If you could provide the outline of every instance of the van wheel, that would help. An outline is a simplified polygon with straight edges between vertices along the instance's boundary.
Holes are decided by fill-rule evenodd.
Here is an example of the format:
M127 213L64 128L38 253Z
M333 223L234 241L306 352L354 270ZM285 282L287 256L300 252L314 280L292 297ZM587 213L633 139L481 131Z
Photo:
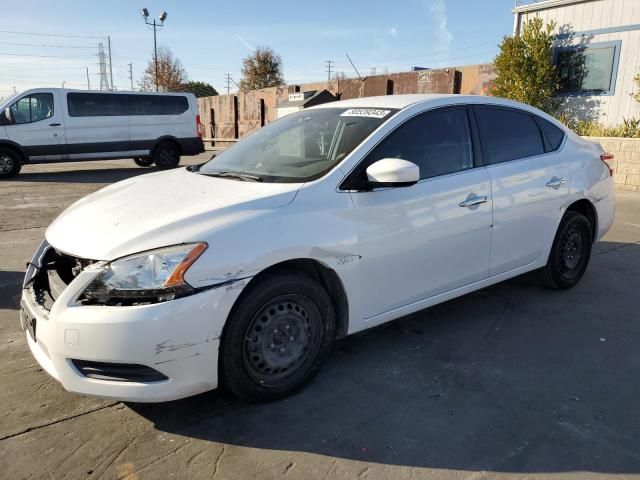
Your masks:
M178 166L180 161L180 152L177 146L172 142L163 142L154 149L152 157L153 161L158 168L162 170L172 169Z
M149 158L141 158L137 157L139 158L134 158L134 161L138 166L143 167L149 167L153 165L154 161L153 159Z
M0 147L0 178L4 179L13 177L17 175L20 171L22 167L22 162L20 156L14 151L10 149Z
M586 217L576 211L567 211L558 228L548 260L547 265L538 271L539 278L545 286L555 289L569 289L576 285L584 275L590 259L593 240L593 234L591 225Z
M221 343L220 370L222 384L238 397L247 402L264 402L278 400L298 390L316 374L330 349L335 335L335 313L329 297L325 290L306 274L292 273L267 274L260 278L244 292L234 308L227 322Z

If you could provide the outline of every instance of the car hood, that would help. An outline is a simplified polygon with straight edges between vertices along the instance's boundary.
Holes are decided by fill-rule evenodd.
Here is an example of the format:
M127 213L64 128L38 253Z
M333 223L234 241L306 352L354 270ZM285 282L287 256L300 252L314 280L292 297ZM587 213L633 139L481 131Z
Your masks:
M207 241L214 231L228 224L290 204L302 184L265 183L210 177L191 172L186 169L143 175L111 185L81 199L65 210L46 230L46 240L59 250L78 257L96 260L111 260L134 253L175 244L200 240Z

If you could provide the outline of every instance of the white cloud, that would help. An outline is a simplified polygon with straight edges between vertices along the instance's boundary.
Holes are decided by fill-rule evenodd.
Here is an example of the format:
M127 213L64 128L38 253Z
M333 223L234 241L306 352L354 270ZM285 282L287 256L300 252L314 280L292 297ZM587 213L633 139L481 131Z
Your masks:
M255 51L256 49L244 39L244 38L237 34L235 34L235 38L242 43L245 47L251 51Z
M392 27L388 32L389 35L394 38L397 38L398 34L397 28L396 27Z
M432 16L435 27L435 33L438 44L438 50L447 51L450 47L453 37L447 26L447 18L445 0L430 0L428 8L428 12Z

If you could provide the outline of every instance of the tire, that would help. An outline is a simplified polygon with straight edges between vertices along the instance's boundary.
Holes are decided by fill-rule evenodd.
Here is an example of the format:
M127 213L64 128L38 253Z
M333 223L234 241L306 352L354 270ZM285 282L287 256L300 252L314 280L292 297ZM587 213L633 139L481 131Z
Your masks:
M157 145L154 149L152 155L153 163L161 170L166 170L175 168L179 165L180 159L180 151L178 146L174 142L166 141Z
M137 157L139 158L134 158L134 161L138 166L143 167L150 167L154 164L154 160L150 158L141 158Z
M220 370L221 384L243 401L253 403L279 400L297 391L316 375L331 348L335 335L335 313L329 296L321 286L307 275L295 272L267 274L260 278L244 292L229 316L222 339L220 353Z
M546 266L538 270L538 276L545 286L555 289L568 289L573 287L580 281L586 270L590 259L593 241L593 232L591 224L585 216L575 211L567 211L559 225Z
M22 167L22 161L19 155L13 150L8 148L0 147L0 179L6 179L11 178L17 176L20 171Z

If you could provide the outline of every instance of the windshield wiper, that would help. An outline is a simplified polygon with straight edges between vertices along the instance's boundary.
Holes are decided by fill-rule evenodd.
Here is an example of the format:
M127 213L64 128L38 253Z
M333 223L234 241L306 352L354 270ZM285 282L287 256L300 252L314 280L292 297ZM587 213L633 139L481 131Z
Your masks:
M202 174L207 176L229 178L236 178L245 181L251 181L262 182L263 178L259 176L240 172L230 171L219 171L217 172L209 172L205 173L199 172Z

